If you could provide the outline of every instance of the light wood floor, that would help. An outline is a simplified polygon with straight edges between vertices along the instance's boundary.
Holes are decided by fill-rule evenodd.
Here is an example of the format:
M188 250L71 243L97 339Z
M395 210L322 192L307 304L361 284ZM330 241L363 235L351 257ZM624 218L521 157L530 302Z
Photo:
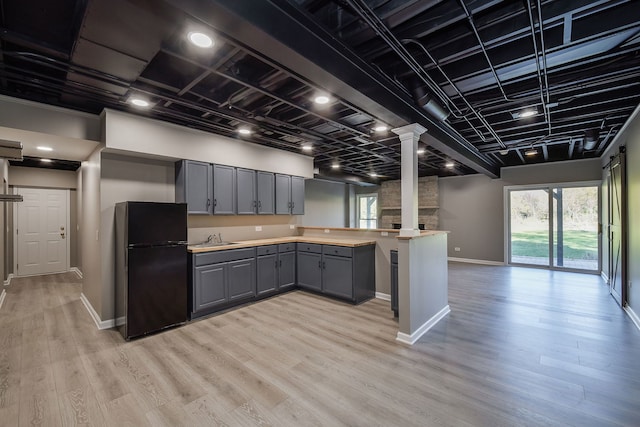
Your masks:
M302 292L290 293L126 344L115 330L98 331L79 299L81 282L71 273L13 280L0 313L0 425L207 426L211 425L336 426L515 426L519 425L634 426L640 425L640 333L608 295L600 277L532 269L450 264L450 315L411 348L395 342L397 327L387 303L376 299L356 307Z

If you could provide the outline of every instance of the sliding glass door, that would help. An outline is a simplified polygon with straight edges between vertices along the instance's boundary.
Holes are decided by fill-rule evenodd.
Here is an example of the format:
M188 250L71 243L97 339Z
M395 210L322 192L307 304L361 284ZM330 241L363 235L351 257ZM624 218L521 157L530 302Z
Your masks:
M544 266L556 269L582 270L595 272L599 270L599 234L598 209L599 187L595 185L552 186L519 188L511 187L507 189L509 214L508 221L508 251L510 264L518 264Z

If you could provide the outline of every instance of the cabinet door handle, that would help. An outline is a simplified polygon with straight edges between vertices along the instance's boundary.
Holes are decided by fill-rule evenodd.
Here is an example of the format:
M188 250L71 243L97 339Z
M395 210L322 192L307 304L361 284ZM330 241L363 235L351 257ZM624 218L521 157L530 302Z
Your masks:
M214 198L214 202L212 203L214 203L214 207L217 206L217 199Z
M207 208L208 207L211 205L211 201L208 197L206 204Z
M322 261L319 261L319 269L322 269Z
M279 266L282 267L282 260L279 260Z
M322 268L325 269L326 269L326 265L325 262L322 262Z
M261 201L258 201L258 208L261 209Z

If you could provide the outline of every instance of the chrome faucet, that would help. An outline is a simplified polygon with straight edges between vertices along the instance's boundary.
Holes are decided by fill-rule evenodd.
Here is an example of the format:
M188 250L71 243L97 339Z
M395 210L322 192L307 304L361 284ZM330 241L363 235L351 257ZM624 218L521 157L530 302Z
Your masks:
M207 244L212 243L213 240L213 236L211 235L209 235L204 243Z
M221 244L223 243L222 237L221 233L218 233L217 238L218 243Z

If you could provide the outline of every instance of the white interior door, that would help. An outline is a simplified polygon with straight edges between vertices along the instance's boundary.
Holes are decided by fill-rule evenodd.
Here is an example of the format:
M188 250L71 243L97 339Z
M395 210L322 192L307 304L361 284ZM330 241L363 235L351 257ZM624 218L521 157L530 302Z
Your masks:
M68 207L69 203L68 190L29 188L18 188L18 193L23 195L24 202L17 203L16 221L17 268L16 275L22 276L62 272L69 270L68 261L69 250L67 237L69 224Z

